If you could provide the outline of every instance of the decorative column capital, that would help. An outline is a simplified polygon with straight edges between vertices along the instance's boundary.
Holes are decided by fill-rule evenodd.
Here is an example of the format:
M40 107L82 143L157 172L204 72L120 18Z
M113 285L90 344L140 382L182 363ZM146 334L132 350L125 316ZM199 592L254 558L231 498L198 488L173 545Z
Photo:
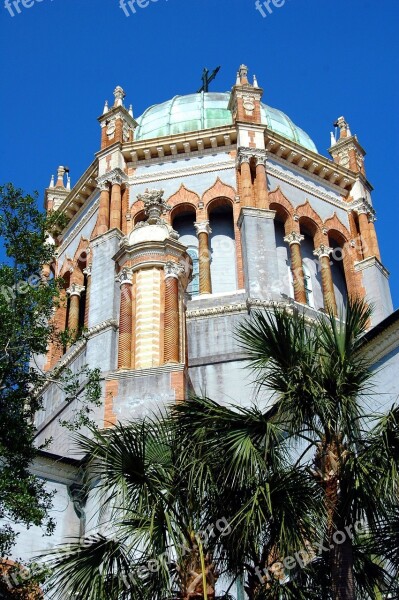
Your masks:
M85 289L85 287L74 283L66 290L67 293L70 297L75 296L76 296L80 297L82 293Z
M237 165L240 166L245 163L246 164L250 164L250 163L252 156L251 152L245 151L244 151L240 149L238 154L237 161Z
M120 284L120 286L127 284L127 285L131 285L133 284L132 279L132 270L127 268L123 268L120 272L115 279L116 282Z
M97 186L101 191L109 189L109 184L113 185L116 184L120 185L128 183L128 179L127 175L123 171L121 168L116 168L106 173L97 179Z
M204 233L208 234L208 235L212 233L212 231L210 227L209 220L204 221L200 222L195 222L194 225L197 235Z
M148 218L148 224L158 224L160 219L162 215L171 210L171 207L168 206L164 198L163 199L164 190L151 189L146 189L144 193L140 195L138 195L137 199L143 201L145 213Z
M332 254L333 250L334 249L323 244L320 245L320 246L313 251L314 256L316 256L319 260L323 257L325 257L329 258L330 254Z
M83 270L83 274L89 277L92 275L92 265L90 264Z
M290 246L294 244L296 244L300 245L301 242L305 239L304 235L294 231L284 237L284 242L288 243Z
M182 264L171 261L169 261L164 265L165 279L170 278L175 278L179 280L180 276L185 272L185 268Z

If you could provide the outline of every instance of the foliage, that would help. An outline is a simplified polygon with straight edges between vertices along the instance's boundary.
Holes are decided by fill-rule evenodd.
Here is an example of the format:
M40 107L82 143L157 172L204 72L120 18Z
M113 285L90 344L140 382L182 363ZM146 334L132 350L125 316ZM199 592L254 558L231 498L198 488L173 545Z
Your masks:
M30 473L30 467L38 452L34 442L35 437L34 416L41 406L40 389L47 379L39 364L39 357L45 354L50 340L56 337L51 322L54 304L59 301L60 280L52 277L45 281L42 276L42 266L53 262L54 246L49 236L54 230L63 226L63 217L56 212L46 217L36 207L37 196L26 195L9 184L0 188L0 232L7 260L0 266L0 388L0 518L5 518L11 523L20 523L28 527L32 525L43 525L46 532L51 534L54 524L47 514L51 505L52 493L46 490L42 481ZM82 393L80 388L84 378L88 379L90 384L83 395L86 399L82 404L83 415L77 415L77 422L86 423L88 418L87 408L91 401L97 402L99 396L98 373L85 369L73 377L71 372L51 374L55 381L69 392L70 396ZM7 556L15 539L13 529L8 525L0 528L0 556Z

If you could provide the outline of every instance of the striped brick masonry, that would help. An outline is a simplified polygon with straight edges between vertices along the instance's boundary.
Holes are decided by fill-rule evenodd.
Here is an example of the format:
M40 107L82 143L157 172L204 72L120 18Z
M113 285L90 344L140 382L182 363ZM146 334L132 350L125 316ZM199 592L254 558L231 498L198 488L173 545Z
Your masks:
M77 338L79 331L80 298L85 288L77 284L73 283L67 290L67 294L69 295L70 299L69 311L68 322L68 328L75 340Z
M121 182L116 182L112 184L111 196L110 213L110 229L116 228L121 229L121 207L122 201Z
M133 320L132 291L132 274L130 270L126 269L122 269L116 280L120 283L120 291L121 295L120 308L119 335L118 358L118 369L130 369L132 366L132 342Z
M98 217L96 234L99 235L106 233L109 229L110 215L110 191L108 182L104 181L99 183L100 193L100 200Z
M256 183L257 203L256 201L257 208L265 209L269 208L268 191L267 179L266 170L266 158L261 156L256 156Z
M246 155L240 155L239 160L241 171L241 186L242 206L246 207L250 207L253 205L252 188L252 180L250 162L250 156Z
M84 325L87 329L89 322L90 299L92 276L91 278L92 272L92 265L90 264L83 270L83 274L86 275L86 301L85 306Z
M199 276L200 294L212 294L211 275L210 267L211 257L211 253L209 247L209 236L211 232L209 221L195 222L194 224L199 240Z
M330 261L330 255L333 251L333 248L326 246L322 244L314 250L313 254L319 259L321 270L322 285L325 310L334 314L337 315L337 308L334 290Z
M294 293L295 300L300 303L307 304L302 258L300 246L301 241L305 240L304 236L297 232L293 231L293 232L284 237L284 241L289 244L291 259L291 268L293 277Z
M179 318L179 278L184 272L184 266L180 264L168 261L164 267L165 275L165 307L164 330L164 360L165 364L170 363L180 363L180 340L179 331L180 327Z

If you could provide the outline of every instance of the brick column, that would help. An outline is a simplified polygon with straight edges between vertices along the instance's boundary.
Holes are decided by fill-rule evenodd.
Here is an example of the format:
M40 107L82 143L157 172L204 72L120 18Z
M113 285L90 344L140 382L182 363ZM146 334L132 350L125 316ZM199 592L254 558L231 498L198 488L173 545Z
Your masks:
M241 200L242 206L247 207L253 207L252 184L252 180L250 162L250 156L242 155L239 158L241 170L241 194L242 196Z
M101 184L100 191L101 189L100 198L99 211L97 225L97 236L107 232L109 230L110 218L110 196L109 185L106 181L105 183Z
M379 256L379 251L373 222L369 223L373 218L370 207L364 203L355 209L358 215L359 227L362 243L363 255L365 259L373 256Z
M130 369L132 366L132 341L133 323L132 278L131 272L127 269L123 269L116 280L120 283L120 291L121 295L120 308L119 334L118 357L118 369Z
M299 303L307 304L302 258L300 246L301 241L305 240L304 236L297 232L293 231L292 233L284 237L284 241L289 244L291 259L291 268L293 277L294 293L295 300Z
M110 212L110 229L116 228L121 229L121 215L122 201L121 184L118 182L113 182L112 187L111 195Z
M77 284L73 283L67 290L67 294L70 296L70 300L68 322L68 329L72 334L74 339L78 338L79 329L79 325L80 303L81 294L85 288Z
M331 267L330 264L330 255L333 251L333 249L322 244L314 250L313 254L319 259L321 270L322 285L324 302L324 307L326 311L337 315L337 308L334 290Z
M170 363L179 363L180 361L179 310L179 278L184 268L183 266L170 261L165 266L165 300L164 323L164 360L165 364Z
M268 195L268 191L266 169L266 158L258 156L256 159L256 185L257 199L256 206L257 208L266 209L269 207Z
M92 267L90 263L83 271L83 274L86 275L86 299L85 306L84 325L86 328L88 327L89 319L90 300L91 286L91 281Z
M374 256L376 256L379 261L381 261L381 256L376 232L374 223L376 219L373 215L369 215L369 237L371 245L372 252Z
M211 253L209 247L209 235L211 232L209 225L209 221L208 221L194 223L194 224L199 240L199 280L200 294L212 294L211 275L210 267L211 257Z

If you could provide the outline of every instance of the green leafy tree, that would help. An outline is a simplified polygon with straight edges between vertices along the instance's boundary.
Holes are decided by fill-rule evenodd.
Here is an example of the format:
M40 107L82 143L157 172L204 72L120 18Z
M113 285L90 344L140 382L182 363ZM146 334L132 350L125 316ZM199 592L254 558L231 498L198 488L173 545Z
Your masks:
M370 311L362 301L348 301L345 316L338 320L332 315L322 316L311 325L299 311L258 312L238 330L238 338L250 361L259 390L271 394L272 406L266 409L222 407L207 399L194 398L176 408L177 416L186 432L187 451L193 455L192 464L201 459L204 465L199 477L210 471L218 482L219 502L231 498L232 513L228 516L234 531L224 545L232 566L241 569L237 547L244 558L241 567L246 577L246 588L250 599L321 598L328 600L350 600L383 597L388 588L392 572L385 551L369 543L384 531L389 536L398 499L398 409L394 407L385 418L367 414L365 403L372 386L370 365L361 352L361 340L370 318ZM256 561L266 575L261 583L254 577ZM283 560L300 551L300 559L290 563ZM355 526L360 521L366 531L356 533ZM397 554L390 543L392 562L397 561ZM270 567L277 563L274 577L270 577Z
M104 432L94 432L91 438L79 435L79 445L87 457L86 469L89 480L97 481L97 496L101 504L102 524L100 530L63 548L56 549L47 563L54 571L47 585L52 598L63 598L65 593L83 600L118 600L136 598L147 600L192 600L196 599L215 600L215 582L224 565L222 545L229 532L228 523L222 516L208 513L206 499L187 477L188 470L181 470L182 440L174 420L160 416L116 427ZM218 600L228 600L229 596L226 592Z
M9 184L0 188L0 234L6 258L0 266L0 518L5 518L10 523L0 528L0 556L7 556L15 539L12 523L42 526L47 533L51 533L54 523L48 516L53 494L46 490L43 482L32 474L30 468L38 452L34 443L35 429L33 420L35 413L41 408L40 389L48 376L38 366L36 357L45 354L50 340L55 339L52 323L53 305L58 302L60 281L53 277L43 279L42 266L51 264L54 257L54 245L49 242L49 233L63 226L63 217L56 212L47 217L37 209L37 197L28 195ZM83 373L60 373L54 376L55 383L67 390L69 399L82 395L77 381L86 380L82 413L77 416L77 425L87 417L87 406L98 401L100 393L98 370L89 370L85 367Z

